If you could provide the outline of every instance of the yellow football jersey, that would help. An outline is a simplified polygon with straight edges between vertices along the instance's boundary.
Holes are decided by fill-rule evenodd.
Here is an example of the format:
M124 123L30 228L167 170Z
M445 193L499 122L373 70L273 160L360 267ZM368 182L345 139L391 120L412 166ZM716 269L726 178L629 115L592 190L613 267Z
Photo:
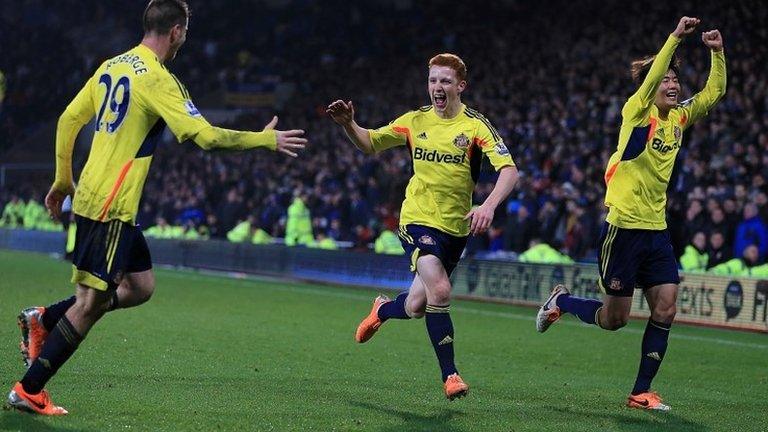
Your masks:
M514 166L513 160L501 137L486 118L477 112L463 105L457 117L449 119L440 118L431 105L406 113L387 126L369 131L372 144L376 152L401 145L408 145L412 157L413 174L407 187L401 210L400 225L419 224L435 228L455 236L465 236L469 234L469 221L463 219L471 207L472 193L479 174L483 153L487 156L496 170L506 166Z
M605 203L609 210L606 220L611 224L621 228L661 230L666 229L666 193L677 153L681 147L683 131L706 114L725 95L726 83L725 57L723 52L712 52L710 75L704 88L690 100L684 102L670 111L666 120L661 119L654 103L657 90L667 71L673 54L681 39L671 35L656 57L645 79L636 93L629 98L622 110L622 122L617 150L610 156L605 175L607 189Z
M180 142L194 138L196 143L204 148L220 148L243 149L261 146L276 149L275 131L257 132L242 132L212 127L195 107L186 88L163 65L152 50L141 44L127 52L104 61L68 106L58 121L56 144L57 163L55 187L72 183L71 157L78 131L96 115L95 132L88 159L79 179L73 203L73 212L81 216L98 221L120 220L130 223L134 222L144 184L154 152L167 125Z

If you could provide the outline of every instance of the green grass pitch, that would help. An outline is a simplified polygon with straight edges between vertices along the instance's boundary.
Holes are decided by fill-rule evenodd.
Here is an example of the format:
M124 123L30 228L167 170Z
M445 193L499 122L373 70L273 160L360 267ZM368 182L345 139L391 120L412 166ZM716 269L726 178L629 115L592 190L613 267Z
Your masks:
M534 309L461 301L453 303L452 314L456 330L457 366L471 387L469 397L449 403L443 396L438 368L422 321L388 321L372 341L360 346L352 340L357 323L368 312L374 291L288 282L227 278L191 272L158 269L156 297L142 307L110 313L97 325L72 359L48 385L55 402L71 411L65 418L46 418L10 411L0 411L0 430L97 431L226 431L588 431L765 431L768 391L768 336L678 325L674 326L667 358L654 385L673 408L668 414L636 411L622 406L634 379L644 323L635 321L622 331L611 333L581 325L569 316L543 336L534 331ZM6 393L23 374L15 317L22 306L45 305L70 294L69 264L40 255L0 251L0 381Z

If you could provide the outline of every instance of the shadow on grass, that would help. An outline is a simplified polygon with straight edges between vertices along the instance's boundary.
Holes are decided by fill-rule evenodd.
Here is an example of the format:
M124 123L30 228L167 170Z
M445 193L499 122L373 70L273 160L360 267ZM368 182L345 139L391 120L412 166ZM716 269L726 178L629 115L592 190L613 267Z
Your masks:
M85 429L81 426L75 427L69 427L53 424L51 424L66 421L65 418L55 418L43 417L32 414L4 408L0 413L0 430L5 431L39 431L62 432L85 432L89 431L96 432L96 429Z
M359 401L352 401L349 405L379 412L383 414L399 418L403 424L391 425L385 425L376 430L383 432L395 432L416 431L423 432L432 431L449 432L463 430L455 428L455 421L452 425L452 419L463 416L464 412L444 408L430 415L424 415L391 407L381 406Z
M603 430L614 430L628 432L647 432L651 430L665 430L679 432L705 432L711 429L705 425L693 422L677 415L672 411L668 412L646 411L637 410L624 407L619 407L608 412L595 409L591 410L587 408L569 408L553 407L552 410L561 413L565 418L580 419L586 422L591 422ZM604 425L597 425L601 420L612 423Z

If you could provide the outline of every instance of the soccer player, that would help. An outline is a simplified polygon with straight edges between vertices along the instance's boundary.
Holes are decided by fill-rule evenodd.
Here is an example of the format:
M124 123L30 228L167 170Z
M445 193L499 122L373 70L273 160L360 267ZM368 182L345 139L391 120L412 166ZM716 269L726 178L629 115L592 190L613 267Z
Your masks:
M466 89L466 65L457 55L440 53L429 61L428 90L432 104L404 114L388 125L374 130L362 128L355 122L353 103L339 100L330 104L327 111L334 121L343 127L351 142L365 154L374 154L393 147L407 145L412 157L413 174L407 187L401 211L399 237L408 256L415 276L409 290L401 293L393 301L382 295L374 300L371 312L360 324L355 335L356 342L363 343L370 339L387 319L425 318L427 330L441 369L445 395L451 400L468 394L468 386L459 375L454 362L454 330L449 312L451 285L449 277L459 261L470 233L481 234L490 226L496 208L512 190L518 178L517 169L500 135L484 116L461 103L461 93ZM471 208L472 192L478 177L483 155L487 156L500 175L491 194L479 207Z
M585 322L609 330L616 330L626 325L630 312L634 287L642 288L651 311L642 342L641 360L635 384L627 401L628 407L666 411L670 409L650 387L665 355L669 333L675 315L679 280L677 264L666 228L665 218L666 192L676 156L682 144L682 132L707 114L724 95L726 87L726 71L722 37L718 30L704 32L701 39L711 51L711 69L705 88L691 99L678 103L681 90L678 65L674 58L674 52L683 37L693 32L700 20L696 18L683 17L657 55L632 63L633 78L641 83L638 90L628 99L622 110L622 120L617 151L610 158L605 175L607 189L605 202L609 209L601 238L601 246L598 257L599 275L598 284L604 294L602 301L573 297L564 286L558 284L537 314L537 330L542 333L564 313L569 312Z
M74 193L74 208L77 230L73 262L72 282L76 284L75 296L48 307L27 308L18 318L22 333L22 350L29 368L21 381L16 383L8 396L8 405L14 408L46 415L64 415L66 410L53 404L44 386L73 353L92 327L107 311L136 306L148 300L154 290L155 283L149 251L141 230L135 223L140 197L154 151L167 125L180 142L190 139L204 149L249 149L263 147L294 156L306 143L301 130L275 131L276 116L262 132L235 131L211 126L194 106L186 89L164 64L175 57L186 38L189 15L188 5L182 0L151 0L143 14L144 37L139 45L102 63L59 118L56 136L56 176L45 203L52 217L58 217L65 197ZM74 142L80 129L96 115L94 138L89 156L75 192L71 165Z

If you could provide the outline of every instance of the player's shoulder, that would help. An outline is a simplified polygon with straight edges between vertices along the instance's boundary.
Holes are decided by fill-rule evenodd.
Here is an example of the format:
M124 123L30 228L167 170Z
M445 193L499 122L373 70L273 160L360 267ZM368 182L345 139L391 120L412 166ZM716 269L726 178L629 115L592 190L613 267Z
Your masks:
M478 111L465 105L465 108L462 114L464 121L471 123L479 130L486 130L490 132L494 137L498 136L498 133L493 125L487 117Z
M419 107L406 112L403 117L415 118L426 117L429 113L433 111L433 105L427 105L425 106Z
M482 123L486 123L490 124L490 122L485 115L478 111L466 105L462 115L466 118L471 119L471 121Z

